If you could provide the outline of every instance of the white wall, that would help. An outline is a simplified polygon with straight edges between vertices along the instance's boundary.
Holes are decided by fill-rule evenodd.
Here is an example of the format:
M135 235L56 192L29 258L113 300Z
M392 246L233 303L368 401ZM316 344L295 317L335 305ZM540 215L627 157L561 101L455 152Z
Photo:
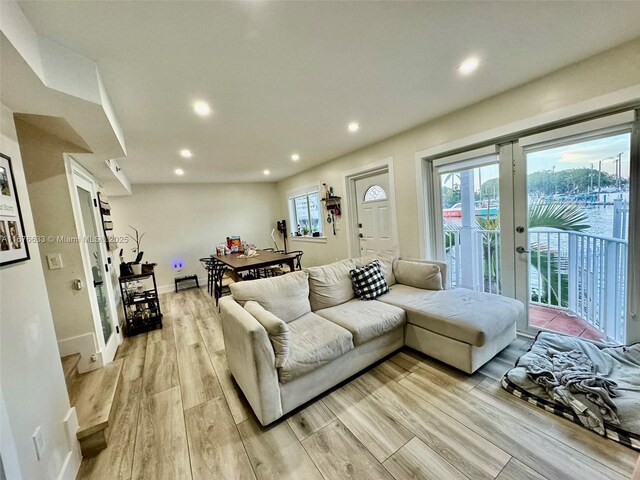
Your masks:
M28 123L25 119L30 116L21 115L15 121L29 193L37 235L41 237L69 237L74 238L78 236L73 209L68 176L65 167L64 152L80 152L83 148L77 146ZM79 370L83 372L98 367L100 363L92 363L89 358L98 351L95 333L95 325L89 297L92 289L75 290L74 279L86 279L80 244L71 242L44 242L40 245L41 261L47 287L56 335L59 343L59 349L62 356L81 352ZM53 270L48 269L46 255L59 254L64 268Z
M343 179L345 172L376 162L388 157L394 157L394 166L397 216L400 252L404 257L420 257L420 244L418 227L421 222L417 207L417 189L415 156L416 152L457 140L472 135L619 90L640 84L640 38L628 43L565 68L539 79L389 138L278 182L281 212L287 212L286 192L311 184L326 183L334 188L335 194L344 197ZM300 243L291 247L302 246L305 252L304 261L305 266L319 265L349 256L347 241L347 225L343 220L341 231L335 236L328 234L327 243Z
M133 196L110 197L115 235L120 236L131 232L130 225L145 233L141 246L146 261L157 263L156 272L158 286L167 291L173 289L175 277L190 274L198 274L206 286L206 274L198 259L215 253L215 246L231 235L240 235L242 239L261 247L273 246L270 237L271 231L279 217L276 185L272 183L257 183L252 184L173 184L133 185ZM118 244L124 251L125 261L133 261L134 255L131 251L135 244L130 242ZM172 269L173 262L183 260L183 271L179 273Z
M59 356L38 245L30 244L31 259L25 262L0 267L0 362L1 414L0 431L3 462L9 478L36 479L53 479L65 472L65 478L74 478L80 461L75 442L72 446L68 444L63 422L70 410L70 406ZM35 228L12 113L2 104L0 127L0 151L11 157L25 228L25 235L35 235ZM38 462L31 437L37 426L41 426L46 446L43 458Z

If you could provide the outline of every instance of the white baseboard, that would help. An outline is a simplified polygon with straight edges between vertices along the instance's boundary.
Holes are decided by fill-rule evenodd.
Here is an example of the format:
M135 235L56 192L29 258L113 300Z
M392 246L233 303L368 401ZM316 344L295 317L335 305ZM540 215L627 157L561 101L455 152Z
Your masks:
M175 283L172 283L172 284L160 286L156 289L158 290L158 294L170 293L175 291ZM200 277L202 276L198 276L198 282L200 287L202 288L207 286L207 278L206 276Z
M71 450L66 456L59 474L56 478L56 480L75 480L78 472L80 468L81 461L81 457Z
M59 474L56 480L73 480L76 478L82 459L79 443L76 436L79 427L77 415L75 407L71 407L63 421L69 451L66 456Z
M98 355L98 351L94 332L82 335L61 340L58 341L58 346L61 357L70 355L80 353L81 357L78 366L78 372L83 373L103 367L102 355ZM96 361L92 361L92 356L95 356Z

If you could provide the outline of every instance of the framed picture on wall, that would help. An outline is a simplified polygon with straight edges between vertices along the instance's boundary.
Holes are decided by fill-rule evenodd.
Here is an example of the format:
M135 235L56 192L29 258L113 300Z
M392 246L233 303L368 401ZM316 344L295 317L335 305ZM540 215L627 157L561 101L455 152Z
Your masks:
M19 201L12 169L10 157L0 153L0 266L6 265L27 260L30 258L27 241L25 241L24 226Z

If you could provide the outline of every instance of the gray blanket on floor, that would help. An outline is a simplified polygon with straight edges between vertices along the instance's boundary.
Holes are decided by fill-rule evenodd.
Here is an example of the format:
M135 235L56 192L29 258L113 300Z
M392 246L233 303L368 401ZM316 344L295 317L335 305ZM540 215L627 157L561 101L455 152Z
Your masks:
M506 374L507 379L529 393L545 400L550 401L571 409L584 426L595 431L601 435L605 435L605 424L617 426L629 432L640 434L640 344L627 347L609 347L572 337L545 332L541 332L529 351L519 359L517 366Z

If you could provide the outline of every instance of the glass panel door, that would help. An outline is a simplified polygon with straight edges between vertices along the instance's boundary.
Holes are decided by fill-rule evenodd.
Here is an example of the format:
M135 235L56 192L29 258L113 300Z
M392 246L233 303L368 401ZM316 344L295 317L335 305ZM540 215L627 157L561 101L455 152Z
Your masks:
M441 213L440 220L442 227L442 242L441 253L449 267L451 286L498 294L502 293L501 280L501 247L500 224L499 171L496 155L493 155L491 163L469 168L469 161L460 166L465 168L456 168L456 163L436 168Z
M101 250L100 245L97 240L99 234L96 227L95 213L92 194L80 186L77 189L85 236L84 243L88 250L93 284L87 287L94 290L100 317L102 333L105 345L108 343L110 338L113 333L113 329L106 289L104 270L104 261Z
M625 336L629 223L630 163L631 132L622 131L615 134L588 138L570 143L557 143L524 152L526 168L526 204L528 243L517 248L518 260L526 263L529 309L529 327L554 331L599 341L624 342Z

